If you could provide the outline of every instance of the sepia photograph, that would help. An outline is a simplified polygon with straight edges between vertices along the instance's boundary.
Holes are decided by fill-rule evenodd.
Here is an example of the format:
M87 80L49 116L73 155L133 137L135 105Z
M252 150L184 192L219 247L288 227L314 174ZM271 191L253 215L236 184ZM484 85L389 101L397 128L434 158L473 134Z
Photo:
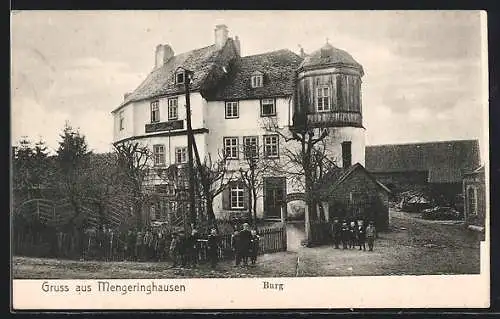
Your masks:
M242 307L275 307L297 305L332 307L325 292L359 283L375 299L379 280L396 280L390 285L408 289L399 302L412 296L433 297L489 305L489 188L488 87L486 13L477 11L34 11L11 11L11 267L14 304L71 308L85 295L93 296L92 307L130 308L136 296L155 295L171 301L146 300L139 306L174 308L237 307L246 293L270 301ZM474 280L482 287L438 292L425 278L440 280ZM304 295L305 283L314 285L318 299ZM334 280L340 284L321 288L322 280ZM231 299L223 287L233 287ZM462 300L452 294L468 293ZM431 285L413 289L412 284Z

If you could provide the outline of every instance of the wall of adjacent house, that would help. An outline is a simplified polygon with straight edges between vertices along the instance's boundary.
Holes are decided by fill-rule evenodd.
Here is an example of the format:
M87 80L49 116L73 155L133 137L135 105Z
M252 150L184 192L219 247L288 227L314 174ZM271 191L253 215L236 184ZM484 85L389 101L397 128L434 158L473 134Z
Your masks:
M464 198L464 207L465 219L466 223L470 225L474 225L484 227L486 220L486 195L486 187L484 179L477 175L472 175L464 178L463 186ZM476 191L477 197L477 214L472 214L470 204L470 194L468 190L473 187Z

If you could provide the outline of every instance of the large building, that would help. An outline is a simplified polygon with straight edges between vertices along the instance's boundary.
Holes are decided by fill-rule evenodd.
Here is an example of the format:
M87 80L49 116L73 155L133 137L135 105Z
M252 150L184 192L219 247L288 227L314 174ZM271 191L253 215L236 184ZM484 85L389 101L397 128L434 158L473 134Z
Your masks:
M327 43L320 49L310 54L298 54L286 49L249 56L241 56L239 37L230 38L226 25L217 25L214 32L214 42L209 46L176 55L170 45L158 45L155 52L155 66L148 76L133 92L125 94L123 102L112 111L114 118L114 143L133 141L150 147L153 153L153 165L159 173L163 168L187 163L187 146L185 81L189 81L190 101L192 112L192 125L196 146L202 159L208 156L214 158L223 152L229 160L229 169L237 173L246 163L242 145L250 145L257 150L261 148L264 159L286 161L283 151L284 147L297 147L283 139L281 135L269 129L271 124L274 129L286 132L293 124L294 114L298 111L306 111L309 122L317 130L327 129L329 133L327 140L329 156L338 166L347 168L357 163L364 165L365 149L365 131L362 118L361 87L363 68L350 54ZM279 218L286 207L287 194L300 194L304 190L286 176L264 176L262 195L257 202L258 218ZM248 191L235 179L224 192L215 198L214 211L220 218L243 213L248 209ZM160 184L165 183L164 179L158 177L153 183ZM187 72L192 74L191 81L186 77Z
M426 191L436 200L442 204L452 204L461 200L456 197L462 193L462 183L465 176L480 166L480 152L478 140L452 140L448 141L382 145L366 146L366 169L372 173L377 179L383 183L395 194L410 190Z

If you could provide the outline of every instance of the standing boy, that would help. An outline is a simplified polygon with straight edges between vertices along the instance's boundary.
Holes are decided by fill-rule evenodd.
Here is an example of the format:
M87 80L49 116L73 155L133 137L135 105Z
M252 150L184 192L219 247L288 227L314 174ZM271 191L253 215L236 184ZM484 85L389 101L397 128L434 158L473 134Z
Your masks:
M257 231L253 229L252 231L251 229L251 237L250 252L251 264L254 265L256 264L257 257L259 250L259 245L260 237L257 233Z
M372 222L371 220L370 222L366 229L366 238L368 243L369 251L373 251L374 242L376 235L376 231L373 220Z
M235 261L235 266L239 266L241 262L241 247L240 234L237 228L236 228L231 237L231 245L234 253Z
M366 251L365 240L366 242L366 236L365 227L363 221L364 220L359 220L358 223L357 235L358 239L359 249L360 250L364 249L362 250Z

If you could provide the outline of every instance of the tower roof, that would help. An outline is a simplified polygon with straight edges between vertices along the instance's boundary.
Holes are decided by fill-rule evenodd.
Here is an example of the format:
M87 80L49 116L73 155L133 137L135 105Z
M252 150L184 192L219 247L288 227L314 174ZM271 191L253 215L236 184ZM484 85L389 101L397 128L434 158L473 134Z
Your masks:
M334 65L339 64L356 68L360 70L362 75L364 74L363 68L349 53L343 50L333 47L328 41L324 46L310 54L305 57L299 68L300 69L316 68L326 66Z

